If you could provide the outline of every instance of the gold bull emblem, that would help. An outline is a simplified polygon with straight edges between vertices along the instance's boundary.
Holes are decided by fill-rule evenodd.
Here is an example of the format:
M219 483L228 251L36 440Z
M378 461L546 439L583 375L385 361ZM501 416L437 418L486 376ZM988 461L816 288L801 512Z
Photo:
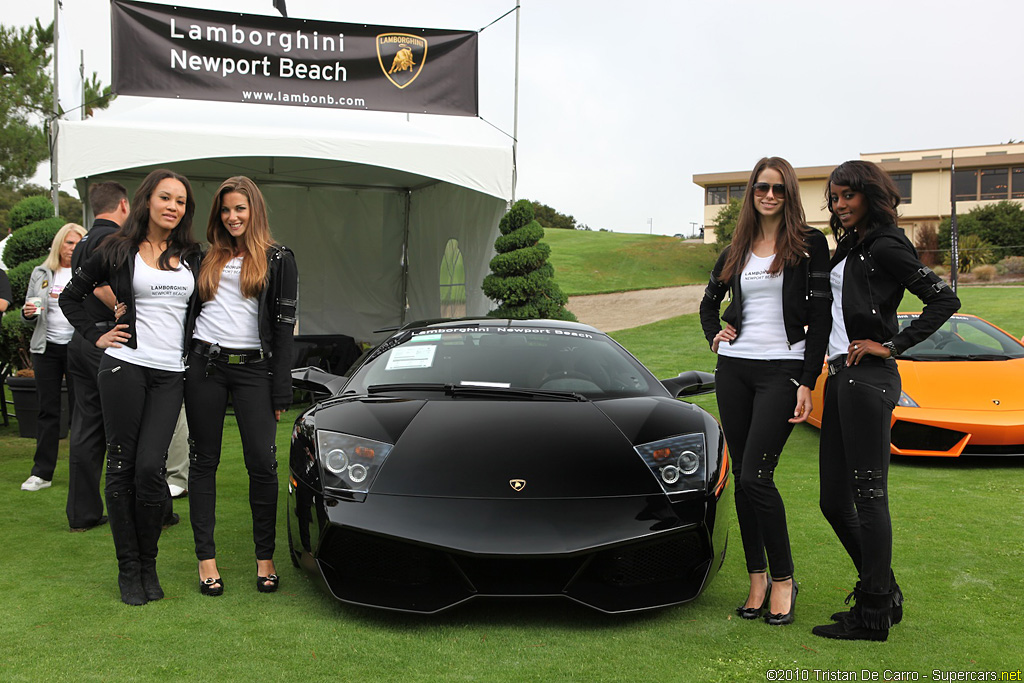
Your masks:
M412 51L407 45L402 44L395 56L388 74L391 74L400 71L412 70L415 65L416 65Z
M511 479L509 482L510 486L517 492L522 491L526 485L526 481L522 479Z
M423 70L426 61L428 42L425 38L411 34L397 33L387 33L377 35L376 44L379 64L384 76L398 88L403 89L413 82Z

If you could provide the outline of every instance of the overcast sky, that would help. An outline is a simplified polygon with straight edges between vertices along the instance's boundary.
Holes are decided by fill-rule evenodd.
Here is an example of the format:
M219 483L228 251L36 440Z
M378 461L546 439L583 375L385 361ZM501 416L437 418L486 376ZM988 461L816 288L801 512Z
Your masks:
M689 234L703 219L703 194L692 182L692 174L750 169L761 155L782 155L798 166L829 165L869 152L990 144L1024 139L1024 102L1020 47L1024 13L1023 0L860 0L851 3L822 0L631 0L522 0L519 99L518 196L542 201L592 227L622 232L649 232ZM514 0L286 0L290 17L433 28L480 29L515 6ZM512 134L515 13L481 33L481 117ZM86 69L110 84L109 5L108 0L63 0L70 32L85 51ZM28 25L34 17L53 19L53 0L8 0L0 20L6 25ZM275 15L271 0L184 0L184 6Z

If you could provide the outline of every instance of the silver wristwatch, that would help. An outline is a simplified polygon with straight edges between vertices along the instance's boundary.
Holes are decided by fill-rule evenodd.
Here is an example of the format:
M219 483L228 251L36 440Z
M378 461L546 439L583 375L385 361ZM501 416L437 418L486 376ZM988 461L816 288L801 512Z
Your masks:
M883 342L882 346L889 349L891 354L890 358L894 358L898 356L899 352L896 347L893 341L889 340L890 341Z

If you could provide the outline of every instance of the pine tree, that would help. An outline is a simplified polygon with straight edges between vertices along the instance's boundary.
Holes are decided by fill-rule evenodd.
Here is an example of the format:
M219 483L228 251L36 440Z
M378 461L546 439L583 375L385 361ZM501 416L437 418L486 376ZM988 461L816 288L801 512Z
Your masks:
M46 123L52 115L53 87L50 71L54 33L52 23L45 27L37 19L35 25L25 28L16 28L0 25L0 184L17 186L35 173L40 163L49 157ZM105 108L113 97L109 86L102 87L95 74L85 83L86 115L91 114L93 108Z
M494 243L498 254L489 262L492 273L485 277L482 285L484 293L500 305L488 316L518 319L542 318L575 321L575 316L565 308L568 298L553 280L554 269L547 261L550 254L550 246L540 241L544 235L544 229L535 219L531 201L523 199L515 203L512 208L501 220L499 226L501 234Z

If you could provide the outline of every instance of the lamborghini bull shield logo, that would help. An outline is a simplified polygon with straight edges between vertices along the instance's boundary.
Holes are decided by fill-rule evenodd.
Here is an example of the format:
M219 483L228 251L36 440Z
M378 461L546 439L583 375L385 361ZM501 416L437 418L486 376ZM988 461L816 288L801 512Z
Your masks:
M379 63L386 78L401 90L413 82L422 71L425 64L427 55L428 41L421 37L409 34L397 33L386 33L377 36L376 44Z
M522 479L511 479L509 482L510 486L517 492L522 491L526 485L526 481Z

